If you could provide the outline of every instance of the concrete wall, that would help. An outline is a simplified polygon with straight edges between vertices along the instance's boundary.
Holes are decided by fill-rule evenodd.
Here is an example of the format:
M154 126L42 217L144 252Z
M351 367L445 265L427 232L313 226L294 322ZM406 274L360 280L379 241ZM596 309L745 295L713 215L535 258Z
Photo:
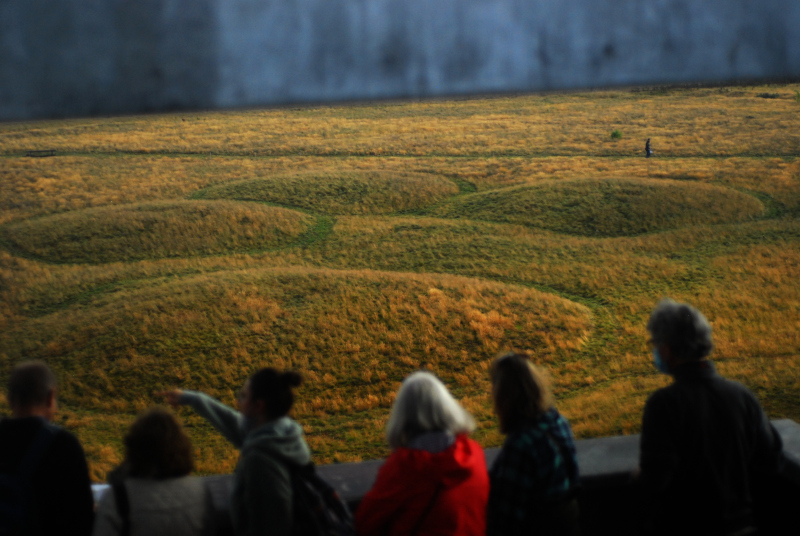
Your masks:
M800 77L800 2L794 0L139 0L1 0L0 5L0 120L30 119L188 109L246 107L284 104L549 90L624 85Z
M609 534L634 536L641 532L640 499L632 482L632 474L638 464L639 435L577 440L576 445L583 488L579 500L582 511L583 536ZM794 510L800 502L800 425L790 419L772 421L783 440L788 463L782 476L762 484L762 491L756 509L765 534L785 534L785 527L794 525ZM372 486L382 460L321 466L317 470L351 506L354 511L362 497ZM230 534L229 501L232 475L220 475L205 478L214 500L221 534ZM487 464L491 466L500 449L486 449ZM96 496L104 491L105 486L95 486Z

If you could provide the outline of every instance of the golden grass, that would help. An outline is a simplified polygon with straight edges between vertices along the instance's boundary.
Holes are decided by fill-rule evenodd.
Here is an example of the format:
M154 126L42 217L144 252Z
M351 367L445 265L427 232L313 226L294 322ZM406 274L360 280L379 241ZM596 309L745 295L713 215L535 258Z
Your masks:
M121 437L137 412L155 403L152 390L169 386L203 389L231 403L245 376L264 364L297 368L306 376L295 410L318 462L366 459L386 454L382 431L396 386L406 373L424 366L439 374L480 423L475 435L486 447L500 444L489 395L488 367L495 352L505 348L531 349L551 373L559 405L580 437L637 432L646 396L670 380L653 369L644 327L652 306L665 295L697 305L713 323L719 370L753 388L772 417L800 418L800 284L800 115L792 97L800 85L763 88L655 89L440 102L59 121L0 125L0 381L20 358L43 358L55 368L62 385L60 424L75 432L86 447L94 479L101 480L122 455ZM238 454L200 418L182 410L202 473L233 471ZM189 199L210 192L240 192L267 186L258 199L303 210L295 212L250 202ZM27 149L58 149L57 157L36 159L22 156ZM645 160L641 149L649 136L657 157ZM777 100L757 97L765 91L782 95Z
M5 352L13 359L23 348L62 366L82 362L62 390L62 395L86 408L108 409L107 396L120 391L127 399L148 398L150 391L187 380L220 396L232 395L231 385L241 383L256 361L332 376L331 384L346 390L357 370L360 377L372 373L398 381L424 363L435 369L447 361L447 374L493 356L498 350L515 347L535 349L544 361L563 358L566 352L579 347L589 328L587 308L537 291L459 277L323 270L300 268L256 269L143 280L105 289L93 295L87 303L70 305L28 320L3 334ZM309 389L324 398L340 399L343 393L311 384ZM386 382L378 382L375 392L388 397ZM24 334L31 332L41 333L33 347ZM194 306L200 298L208 305L201 311ZM363 366L377 358L373 368Z
M209 186L244 180L312 171L334 173L344 169L354 173L408 173L447 176L479 191L552 179L614 177L691 180L746 191L761 192L787 208L797 211L800 206L800 160L788 158L672 158L668 159L614 158L592 156L496 157L447 158L353 157L288 156L275 158L190 156L186 157L120 155L99 157L83 156L59 156L51 158L3 158L0 173L0 189L9 194L0 198L0 224L40 215L92 207L185 198Z
M800 346L800 283L800 253L793 243L783 243L758 245L738 248L735 252L715 258L711 264L712 269L719 274L717 281L726 283L711 285L696 294L693 300L698 306L710 311L710 319L717 331L715 355L722 360L741 360L743 356L776 357L797 357Z
M106 288L82 304L74 304L20 322L1 335L5 368L25 354L45 359L58 370L69 374L62 382L61 398L85 412L126 413L132 415L151 404L151 391L175 385L191 385L233 404L235 390L253 369L267 365L298 370L307 378L294 414L302 420L326 420L329 415L356 415L356 419L388 410L399 382L415 369L426 368L457 384L463 394L484 390L487 364L499 349L530 348L545 362L563 360L586 341L591 325L589 312L585 307L531 289L445 275L441 276L303 269L254 269L146 280ZM335 453L321 445L316 452L321 460L333 461ZM375 456L383 453L381 446L361 449L362 455ZM27 336L30 332L40 334L35 342ZM198 310L198 300L208 305Z
M33 149L55 149L67 152L103 152L228 154L281 156L286 155L362 155L385 156L479 155L483 156L525 154L550 155L622 155L643 154L645 138L651 137L656 157L679 156L796 155L800 146L800 125L794 93L800 85L770 87L687 89L647 89L643 91L598 91L581 94L549 95L412 103L398 103L257 111L237 111L208 114L189 113L96 120L51 121L4 126L0 139L3 154L20 154ZM757 96L766 91L779 94L780 98L766 100ZM624 138L612 141L610 131L620 129Z
M613 179L577 179L539 182L532 186L521 186L463 196L451 203L438 207L433 213L444 217L467 218L532 226L564 233L592 236L627 236L688 226L745 221L761 216L764 210L760 201L752 196L711 185L688 183L680 180Z
M422 174L354 171L322 172L280 175L229 183L212 187L196 193L194 197L205 199L229 199L268 202L311 210L327 214L385 214L418 209L458 193L458 187L452 182L441 177Z
M186 201L165 202L104 207L70 212L25 221L7 226L0 231L0 239L6 240L15 250L30 256L51 262L97 263L183 256L226 254L259 250L288 245L313 223L312 217L292 210L249 203Z

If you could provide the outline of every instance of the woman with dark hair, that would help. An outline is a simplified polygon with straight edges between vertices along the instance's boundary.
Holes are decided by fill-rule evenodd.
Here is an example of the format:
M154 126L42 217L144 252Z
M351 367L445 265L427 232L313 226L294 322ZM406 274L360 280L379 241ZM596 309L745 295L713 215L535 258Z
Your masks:
M546 535L579 535L578 506L576 496L578 481L578 470L573 435L568 422L554 407L552 395L544 372L534 365L527 354L509 353L495 360L491 369L492 395L501 430L507 436L499 455L489 472L491 485L487 515L487 536L512 536L531 533Z
M189 405L209 422L241 451L235 474L231 502L231 514L236 536L271 534L277 536L288 536L292 530L292 498L291 468L306 465L310 462L310 451L304 439L301 426L288 416L294 401L293 388L301 385L301 378L296 372L280 372L272 368L264 368L252 375L245 383L238 397L239 412L202 393L191 391L172 390L160 393L172 406Z
M104 495L99 504L93 534L97 536L126 535L133 536L167 534L171 536L189 536L213 534L211 505L201 479L188 476L194 468L191 442L173 414L163 409L155 408L139 416L125 437L126 457L119 475L123 477Z

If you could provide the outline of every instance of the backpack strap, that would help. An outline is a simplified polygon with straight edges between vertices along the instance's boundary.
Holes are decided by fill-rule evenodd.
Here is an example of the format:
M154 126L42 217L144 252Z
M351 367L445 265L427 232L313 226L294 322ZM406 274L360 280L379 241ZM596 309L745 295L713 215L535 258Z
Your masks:
M122 521L121 536L130 536L130 507L128 493L123 481L115 481L111 485L114 495L115 503L117 511Z

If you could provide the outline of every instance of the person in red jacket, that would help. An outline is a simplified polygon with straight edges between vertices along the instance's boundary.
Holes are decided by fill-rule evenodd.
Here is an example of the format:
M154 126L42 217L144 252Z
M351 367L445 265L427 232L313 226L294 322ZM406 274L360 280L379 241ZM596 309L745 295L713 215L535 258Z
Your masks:
M467 436L475 427L474 420L455 400L442 383L429 372L415 372L404 381L397 395L387 427L387 440L393 451L379 471L374 486L364 497L355 515L355 528L359 536L385 535L392 536L456 535L463 536L485 536L489 481L483 449Z

